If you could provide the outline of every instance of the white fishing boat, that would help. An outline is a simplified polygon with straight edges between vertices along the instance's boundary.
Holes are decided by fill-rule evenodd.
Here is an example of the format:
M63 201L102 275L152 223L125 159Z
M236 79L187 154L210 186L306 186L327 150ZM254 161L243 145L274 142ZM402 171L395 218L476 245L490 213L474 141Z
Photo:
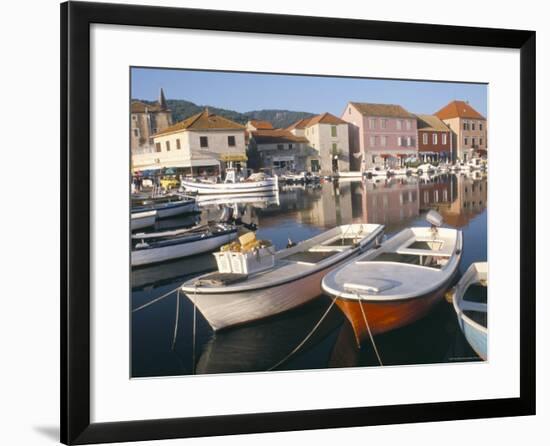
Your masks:
M437 172L437 168L431 164L429 163L419 165L416 169L416 173L419 175L426 174L433 174Z
M156 209L151 211L135 212L131 212L131 229L132 231L146 228L154 225L157 217L157 213Z
M196 179L181 180L181 185L186 191L199 194L213 194L217 195L222 194L255 193L274 191L278 190L278 176L269 177L262 173L256 173L251 175L246 179L240 179L233 169L228 169L224 183L216 183L211 181Z
M322 283L323 291L335 298L337 304L352 325L358 346L370 335L375 335L399 328L416 321L425 316L448 288L457 272L462 252L462 232L457 230L437 227L443 222L441 216L434 211L430 211L427 216L432 223L432 227L413 227L405 229L383 243L379 248L363 254L325 276Z
M471 265L462 277L453 291L452 300L460 328L469 344L472 348L483 360L487 360L487 338L488 334L487 321L487 262L478 262Z
M364 174L368 177L372 177L379 176L387 177L391 175L392 174L392 170L388 168L376 166L365 170Z
M197 211L196 202L194 198L178 194L171 194L155 197L136 197L132 198L132 213L137 212L141 212L156 211L157 218L160 219L168 218Z
M395 176L403 177L412 175L413 171L412 169L405 167L399 167L401 168L393 169L392 174Z
M221 246L230 242L237 237L237 226L223 223L214 223L195 226L191 228L151 233L140 233L132 235L131 266L139 266L151 264L213 251Z
M361 180L363 177L363 172L359 171L351 171L347 172L338 172L336 176L337 176L338 179L350 179Z
M288 248L275 252L271 246L259 247L250 252L235 252L226 250L215 254L217 258L218 271L191 279L183 284L181 289L196 306L215 331L269 317L293 309L321 295L321 281L323 276L336 266L358 254L374 247L383 232L383 226L372 224L352 224L337 227ZM241 246L247 246L248 242L241 241Z
M242 193L231 195L232 194L209 195L201 195L197 196L197 202L200 207L218 205L250 204L254 207L264 208L273 204L279 205L279 190L260 193L255 192L253 193Z

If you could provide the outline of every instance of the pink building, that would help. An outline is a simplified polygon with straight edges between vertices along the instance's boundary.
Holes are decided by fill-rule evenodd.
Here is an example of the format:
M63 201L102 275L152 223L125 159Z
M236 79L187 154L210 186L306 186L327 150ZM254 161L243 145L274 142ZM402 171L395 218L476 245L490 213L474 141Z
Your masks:
M406 158L416 157L418 153L417 130L417 121L415 115L398 105L349 102L340 118L349 123L349 139L351 170L357 171L377 165L400 166Z

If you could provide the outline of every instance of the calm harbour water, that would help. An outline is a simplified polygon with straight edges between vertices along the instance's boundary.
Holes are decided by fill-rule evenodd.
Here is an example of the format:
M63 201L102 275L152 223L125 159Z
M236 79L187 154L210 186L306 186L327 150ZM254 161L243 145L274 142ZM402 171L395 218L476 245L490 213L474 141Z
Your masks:
M136 377L183 375L192 374L266 371L277 365L276 370L295 370L358 366L379 366L372 346L367 344L360 349L356 347L351 326L335 305L312 336L297 353L287 357L315 326L330 304L330 298L322 296L307 305L277 317L215 334L197 310L194 348L193 343L193 305L182 294L179 303L179 323L175 331L177 303L176 293L142 310L132 313L131 354L131 376ZM445 226L462 229L464 238L464 248L460 268L461 275L473 261L487 261L487 179L479 174L472 176L447 174L425 179L412 178L359 182L324 183L316 186L284 186L278 195L268 200L236 204L245 222L258 224L257 238L271 240L278 249L284 248L289 238L296 243L337 225L363 222L384 224L389 236L408 226L426 226L425 213L434 208L444 216ZM474 361L480 360L466 342L458 326L452 305L442 299L428 316L414 324L374 338L384 365L398 365ZM189 277L215 269L215 260L210 254L132 270L131 308L135 308L176 288ZM223 205L214 202L201 206L201 215L162 221L158 229L188 226L198 221L214 220L221 214Z

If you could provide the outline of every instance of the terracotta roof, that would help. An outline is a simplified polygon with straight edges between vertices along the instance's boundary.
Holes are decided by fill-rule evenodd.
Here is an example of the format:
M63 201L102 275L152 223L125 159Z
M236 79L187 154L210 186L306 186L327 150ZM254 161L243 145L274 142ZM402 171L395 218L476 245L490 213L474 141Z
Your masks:
M300 129L305 129L307 125L311 118L304 118L287 127L287 130Z
M273 125L268 121L262 120L251 120L249 121L252 126L259 130L273 129Z
M401 106L392 104L382 104L366 103L350 102L360 113L367 116L386 117L405 118L409 118L414 117L414 115Z
M185 130L225 130L223 129L232 130L245 130L244 126L221 116L209 113L208 110L204 110L204 111L188 118L164 129L153 136L155 136Z
M440 120L437 116L431 115L417 115L417 129L420 130L444 131L449 131L449 129L444 122Z
M132 101L131 106L131 113L144 113L146 109L150 112L157 112L161 110L161 109L158 103L150 104L146 104L142 102L138 101Z
M306 124L306 128L317 124L330 124L334 125L341 124L347 124L347 122L327 112L310 118Z
M299 137L292 134L289 130L285 129L274 129L270 130L260 130L251 132L251 136L257 144L266 144L289 143L306 143L309 141L304 137Z
M458 117L463 118L477 119L481 119L485 120L486 118L478 112L465 101L460 101L456 100L451 102L434 114L441 119L450 119Z

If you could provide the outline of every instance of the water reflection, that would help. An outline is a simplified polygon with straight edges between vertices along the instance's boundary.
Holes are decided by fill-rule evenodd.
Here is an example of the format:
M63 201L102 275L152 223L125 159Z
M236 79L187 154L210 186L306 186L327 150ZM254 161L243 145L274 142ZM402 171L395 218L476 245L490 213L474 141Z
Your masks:
M443 174L427 178L386 179L352 182L327 182L314 187L302 186L284 187L277 196L204 199L201 204L201 211L192 221L216 220L228 205L238 212L244 222L258 224L257 237L272 240L278 249L285 246L290 237L294 242L307 239L333 226L353 222L378 223L386 225L386 233L391 234L411 225L426 225L423 216L430 208L443 214L445 225L462 229L465 247L460 268L462 273L473 261L486 261L487 257L487 176ZM252 325L214 334L199 314L194 355L192 341L193 308L188 299L181 297L176 349L171 349L176 313L175 298L170 298L132 315L132 376L155 376L197 373L218 373L268 370L296 347L320 318L330 301L324 297L298 310ZM428 317L412 325L377 337L376 341L385 364L415 364L477 359L457 328L455 313L447 302L441 302ZM368 346L360 350L356 348L351 328L335 306L305 346L281 364L277 369L300 369L376 365L376 359ZM175 288L189 277L215 268L214 258L209 254L132 271L132 308L136 307ZM190 221L167 221L162 223L171 227Z

